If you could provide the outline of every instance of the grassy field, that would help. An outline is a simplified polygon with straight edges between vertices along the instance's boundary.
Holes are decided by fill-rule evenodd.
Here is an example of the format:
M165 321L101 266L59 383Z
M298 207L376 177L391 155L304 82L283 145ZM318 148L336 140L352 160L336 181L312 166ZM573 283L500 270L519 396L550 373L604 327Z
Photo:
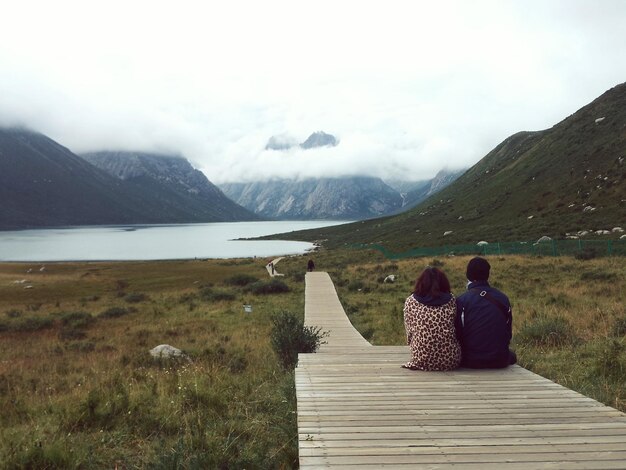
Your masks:
M293 373L282 369L270 345L271 317L284 309L303 315L305 256L286 258L276 265L290 291L271 295L253 294L250 276L268 281L263 259L126 263L69 263L41 265L29 264L1 264L0 270L0 460L4 468L289 468L297 467L297 441ZM588 259L490 256L493 285L509 294L514 308L514 345L522 366L626 412L626 286L624 258ZM377 252L334 250L315 253L316 269L330 271L345 309L358 330L374 344L404 344L402 305L412 290L414 279L427 264L439 266L449 275L455 294L464 291L466 257L406 260L390 263ZM171 362L151 358L147 351L164 342L184 350L191 359ZM397 274L398 282L389 285L382 282L387 274ZM252 304L253 313L245 314L242 304Z
M290 468L298 462L293 374L281 368L268 342L273 312L287 310L303 315L303 282L286 279L290 292L271 295L255 295L239 284L249 281L245 275L269 281L263 260L49 264L41 271L40 265L0 264L0 460L2 468ZM163 342L184 350L191 359L174 362L153 359L147 351ZM253 313L245 314L242 304L252 304Z

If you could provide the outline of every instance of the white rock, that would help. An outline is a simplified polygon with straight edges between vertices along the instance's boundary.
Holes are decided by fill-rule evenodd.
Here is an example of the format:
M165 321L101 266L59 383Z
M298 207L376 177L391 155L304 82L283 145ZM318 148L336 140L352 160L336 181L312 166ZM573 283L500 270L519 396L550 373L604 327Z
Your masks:
M605 117L601 117L596 119L595 118L595 123L597 124L601 122L605 119Z
M625 239L626 239L626 234L621 236L620 235L620 240Z
M479 241L477 244L477 246L482 246L490 244L486 241Z
M589 231L585 230L584 230L577 232L578 236L585 236L589 234Z
M599 230L595 231L595 234L600 235L607 235L611 233L610 231L606 230Z
M623 233L624 231L624 229L620 227L614 227L612 230L613 233Z
M153 357L162 358L185 357L184 353L179 349L167 344L161 344L150 350L150 353Z
M534 218L534 215L531 215L526 218L529 220Z
M553 240L549 237L547 236L542 236L542 237L538 239L536 243L539 243L551 241Z
M396 276L392 274L393 275L390 275L386 276L383 282L386 283L394 283L396 279Z
M579 239L579 237L575 235L568 235L567 234L566 239Z
M453 231L445 231L443 235L444 237L449 235L453 233Z
M583 212L589 212L594 211L597 209L594 207L590 206L586 206L583 208Z

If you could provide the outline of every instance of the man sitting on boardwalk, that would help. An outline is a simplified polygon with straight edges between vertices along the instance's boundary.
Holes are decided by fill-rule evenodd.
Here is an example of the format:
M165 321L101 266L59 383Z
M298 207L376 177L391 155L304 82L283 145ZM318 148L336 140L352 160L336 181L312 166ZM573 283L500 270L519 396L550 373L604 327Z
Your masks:
M460 341L462 350L462 357L461 366L472 368L503 368L516 362L516 355L508 349L512 334L512 316L511 307L508 297L500 291L490 286L488 282L490 271L490 265L484 258L474 257L467 265L468 291L457 298L457 317L456 321L457 335Z

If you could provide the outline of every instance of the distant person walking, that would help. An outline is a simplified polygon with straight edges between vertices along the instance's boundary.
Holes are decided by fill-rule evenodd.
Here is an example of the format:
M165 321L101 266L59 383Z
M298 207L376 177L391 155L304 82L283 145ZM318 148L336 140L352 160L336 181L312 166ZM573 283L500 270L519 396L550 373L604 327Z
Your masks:
M489 285L490 265L486 259L479 257L475 257L469 261L466 272L468 283L466 292L457 298L457 314L456 327L462 350L462 359L461 366L472 368L503 368L516 363L516 357L514 352L510 351L509 346L512 335L512 312L509 299L505 294Z
M308 272L312 272L314 270L315 266L315 265L312 259L309 259L307 264L307 268Z
M437 268L427 267L416 281L414 293L406 299L404 306L404 321L408 345L410 346L412 357L411 361L403 365L403 367L416 370L439 371L456 369L461 361L461 349L455 332L456 301L450 290L450 284L445 274Z

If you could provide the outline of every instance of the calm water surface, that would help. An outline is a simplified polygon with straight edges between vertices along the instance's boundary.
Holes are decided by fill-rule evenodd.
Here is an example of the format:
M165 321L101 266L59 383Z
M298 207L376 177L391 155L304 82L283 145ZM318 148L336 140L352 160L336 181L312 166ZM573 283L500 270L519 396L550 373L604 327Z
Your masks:
M87 227L0 232L0 261L66 261L135 260L213 258L260 257L303 253L314 247L311 243L288 241L253 241L236 239L253 237L340 224L346 222L334 221L273 221L269 222L248 222L166 225L146 225Z

